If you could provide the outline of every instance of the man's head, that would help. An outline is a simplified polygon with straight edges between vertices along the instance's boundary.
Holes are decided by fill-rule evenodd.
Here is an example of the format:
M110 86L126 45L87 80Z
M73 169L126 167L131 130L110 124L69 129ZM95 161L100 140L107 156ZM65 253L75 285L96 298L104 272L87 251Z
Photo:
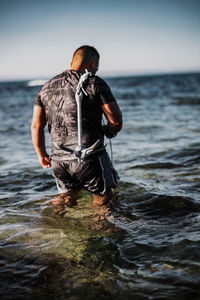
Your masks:
M85 70L86 69L94 74L98 71L99 61L99 57L100 57L98 52L94 47L86 45L79 47L74 53L71 64L71 69L84 72Z

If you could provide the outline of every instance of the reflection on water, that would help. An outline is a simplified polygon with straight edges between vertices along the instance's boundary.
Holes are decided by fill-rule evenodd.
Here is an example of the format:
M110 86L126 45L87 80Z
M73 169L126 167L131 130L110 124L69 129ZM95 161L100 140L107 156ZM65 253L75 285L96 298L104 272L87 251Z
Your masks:
M124 130L113 140L114 164L121 178L120 186L115 190L114 199L110 207L94 207L92 195L83 190L79 192L74 202L55 204L58 197L54 180L50 170L44 170L40 167L31 143L30 126L34 99L40 87L21 82L0 83L0 131L1 135L0 154L0 288L0 300L23 299L72 299L129 299L144 300L148 299L181 300L192 299L196 300L200 298L200 256L199 252L200 190L199 150L200 146L199 130L200 106L200 74L196 74L118 78L109 78L108 80L124 114Z

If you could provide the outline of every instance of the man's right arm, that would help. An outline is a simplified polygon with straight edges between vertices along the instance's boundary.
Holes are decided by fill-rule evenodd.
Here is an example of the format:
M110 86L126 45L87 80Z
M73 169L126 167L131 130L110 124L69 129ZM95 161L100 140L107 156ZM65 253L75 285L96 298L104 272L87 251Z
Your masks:
M38 105L34 105L32 123L31 129L32 135L32 139L34 147L38 155L38 157L42 166L45 168L50 168L51 166L49 155L46 152L45 141L45 137L44 128L46 124L46 119L44 109L43 107Z
M104 125L103 128L106 137L110 138L115 137L120 130L121 130L123 122L122 119L122 114L117 102L113 101L112 102L102 105L102 109L105 115L108 122L107 125Z

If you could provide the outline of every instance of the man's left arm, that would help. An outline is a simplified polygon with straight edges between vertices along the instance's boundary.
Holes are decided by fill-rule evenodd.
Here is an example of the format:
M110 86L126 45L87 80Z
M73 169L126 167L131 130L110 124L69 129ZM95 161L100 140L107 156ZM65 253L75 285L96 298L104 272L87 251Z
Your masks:
M122 120L122 114L117 102L113 101L112 102L102 105L102 109L106 117L108 122L107 125L104 125L103 128L106 137L111 138L117 135L117 133L121 130L123 121Z
M46 125L46 119L45 112L43 107L38 105L34 105L32 123L31 130L32 136L32 140L33 144L38 156L39 160L41 164L44 168L50 168L51 166L49 155L47 154L45 144L45 136L44 129Z

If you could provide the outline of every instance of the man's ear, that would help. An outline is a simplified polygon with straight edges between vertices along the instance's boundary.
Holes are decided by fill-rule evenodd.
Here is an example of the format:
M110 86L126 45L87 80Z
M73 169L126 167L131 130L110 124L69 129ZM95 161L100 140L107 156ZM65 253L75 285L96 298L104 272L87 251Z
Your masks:
M96 60L91 60L89 63L89 68L88 68L91 72L95 72L96 74L97 68L97 64Z
M96 66L96 61L94 60L91 61L91 66L94 67Z

